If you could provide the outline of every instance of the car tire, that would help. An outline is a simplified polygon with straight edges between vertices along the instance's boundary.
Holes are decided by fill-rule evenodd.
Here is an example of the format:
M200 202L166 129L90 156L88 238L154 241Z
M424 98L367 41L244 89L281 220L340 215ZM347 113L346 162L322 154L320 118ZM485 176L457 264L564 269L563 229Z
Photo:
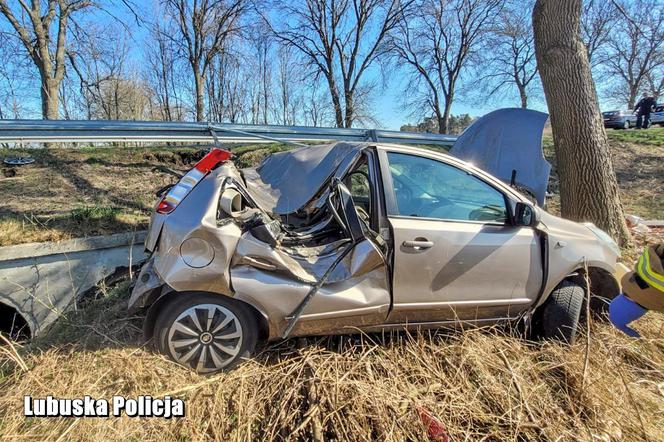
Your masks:
M631 125L629 121L630 120L626 120L623 125L623 129L626 130L630 129Z
M558 285L540 308L536 311L535 328L536 336L541 339L558 341L571 344L575 341L583 307L585 294L584 289L579 285L571 281L565 280Z
M255 349L258 335L258 326L254 316L247 306L239 302L221 295L194 293L182 293L165 307L156 320L153 337L156 348L174 361L201 374L206 374L231 369L243 359L249 358Z

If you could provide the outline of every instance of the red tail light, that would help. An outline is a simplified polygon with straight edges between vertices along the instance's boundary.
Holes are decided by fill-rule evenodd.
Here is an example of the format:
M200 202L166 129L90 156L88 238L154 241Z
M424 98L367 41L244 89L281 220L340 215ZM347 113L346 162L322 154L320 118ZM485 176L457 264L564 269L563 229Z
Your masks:
M171 213L196 185L215 167L220 163L227 161L231 156L231 152L216 148L213 149L203 158L186 174L182 177L178 183L174 185L162 199L157 206L156 213L166 214Z
M206 173L213 169L219 163L227 161L231 156L231 152L225 150L219 149L213 149L193 167L201 172Z

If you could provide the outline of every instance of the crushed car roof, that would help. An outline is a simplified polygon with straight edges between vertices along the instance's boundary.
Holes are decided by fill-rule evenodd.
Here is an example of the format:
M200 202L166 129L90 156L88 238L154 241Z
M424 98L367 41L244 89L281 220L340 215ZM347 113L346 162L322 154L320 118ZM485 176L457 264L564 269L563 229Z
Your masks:
M349 143L342 142L331 144L314 146L276 153L269 156L256 168L242 169L247 184L247 188L256 202L265 210L279 215L283 215L295 212L314 198L322 188L339 170L343 170L355 160L363 149L370 145L369 143Z
M448 154L470 163L508 183L516 171L515 182L532 192L539 204L543 206L551 166L544 157L541 146L543 128L548 116L544 113L526 109L513 108L494 111L478 119L460 135ZM286 215L297 212L319 195L331 178L343 174L365 148L377 144L364 142L358 143L339 142L330 144L299 148L270 155L258 167L242 169L248 191L257 204L265 211L278 215Z

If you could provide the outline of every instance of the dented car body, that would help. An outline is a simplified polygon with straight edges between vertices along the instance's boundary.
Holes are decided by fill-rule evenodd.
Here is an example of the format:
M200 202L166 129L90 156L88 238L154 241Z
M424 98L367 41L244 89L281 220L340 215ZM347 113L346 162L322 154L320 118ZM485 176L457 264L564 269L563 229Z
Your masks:
M588 267L604 293L594 293L611 299L619 290L614 277L619 251L613 240L593 226L579 224L549 215L509 184L451 155L424 149L369 143L336 143L271 154L258 168L237 169L226 151L214 150L164 196L152 217L146 247L151 254L143 268L129 300L130 311L147 310L145 329L159 349L178 362L204 373L230 367L251 353L257 339L272 340L296 336L346 333L402 328L428 328L457 324L480 324L524 320L551 336L558 333L572 340L580 310L572 324L542 313L563 288L578 282L579 272Z

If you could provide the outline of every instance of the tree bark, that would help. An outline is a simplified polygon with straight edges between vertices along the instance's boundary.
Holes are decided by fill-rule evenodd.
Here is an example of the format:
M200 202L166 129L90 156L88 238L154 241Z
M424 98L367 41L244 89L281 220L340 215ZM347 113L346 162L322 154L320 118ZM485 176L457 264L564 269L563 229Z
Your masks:
M629 89L628 104L627 102L628 109L632 110L635 106L638 93L638 89L634 86L630 86Z
M340 128L344 128L344 120L340 96L336 84L335 80L332 73L326 75L330 92L332 102L334 110L336 127Z
M580 21L582 0L537 0L533 13L533 20L536 54L542 82L549 109L557 161L561 200L561 215L572 220L593 222L623 244L629 243L630 235L625 222L621 203L619 198L617 180L613 169L608 142L601 117L594 82L592 78L586 50L580 36Z
M58 119L59 115L59 83L48 77L41 79L41 88L42 118L47 119Z
M346 107L345 112L344 124L346 128L351 128L355 117L354 112L354 105L355 107L354 98L354 94L351 92L347 92L345 95L345 103Z
M451 107L454 99L454 94L450 93L445 95L445 100L442 118L439 122L439 134L447 134L449 131L449 123L451 111Z
M526 88L524 85L518 84L517 85L519 91L521 103L521 108L525 109L528 108L528 99L527 95Z
M196 99L195 97L196 117L196 121L201 122L205 120L204 92L205 90L205 80L202 74L196 73L195 76L195 91ZM198 67L194 67L195 72Z

